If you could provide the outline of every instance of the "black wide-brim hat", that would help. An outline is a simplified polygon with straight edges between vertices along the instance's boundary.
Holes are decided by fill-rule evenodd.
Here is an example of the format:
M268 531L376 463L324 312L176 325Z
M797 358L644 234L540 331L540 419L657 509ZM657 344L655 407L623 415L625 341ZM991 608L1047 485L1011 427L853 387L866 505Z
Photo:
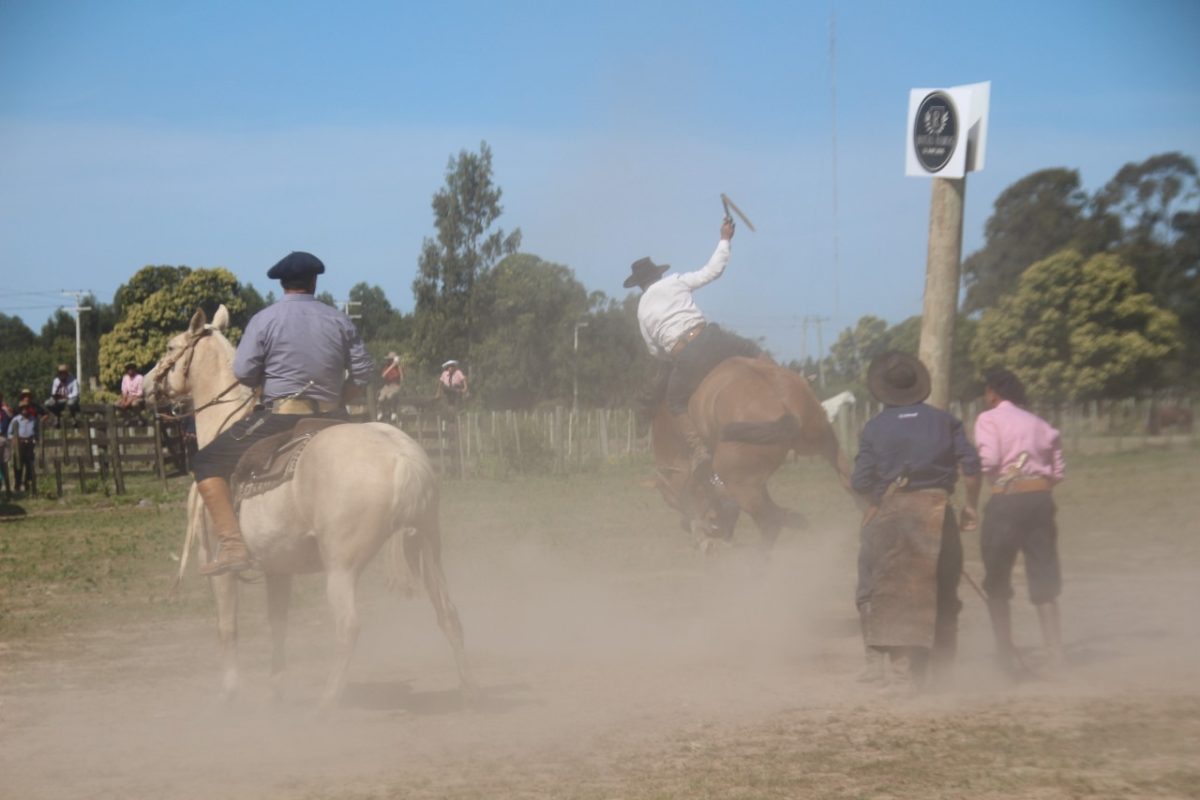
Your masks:
M898 351L888 351L875 358L868 367L867 378L867 386L873 396L885 405L898 406L915 404L923 401L929 396L931 389L931 379L928 370L920 360L909 354Z
M295 280L325 273L325 268L323 262L315 256L309 253L301 251L293 251L278 262L268 271L267 278L274 280Z
M669 265L657 265L647 256L634 262L631 266L631 275L624 280L623 287L630 288L639 285L650 279L657 280L669 269Z

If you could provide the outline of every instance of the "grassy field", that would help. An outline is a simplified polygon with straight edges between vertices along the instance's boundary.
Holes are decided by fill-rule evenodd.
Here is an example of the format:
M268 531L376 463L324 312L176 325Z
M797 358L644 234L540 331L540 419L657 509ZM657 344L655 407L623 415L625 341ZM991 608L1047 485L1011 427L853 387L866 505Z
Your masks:
M986 615L965 584L958 685L949 693L901 700L871 694L853 682L858 660L852 603L856 514L825 468L808 462L787 465L772 485L776 499L807 514L811 530L786 534L769 566L742 547L715 561L700 556L657 495L643 485L649 467L616 467L590 475L445 483L442 505L447 567L484 694L482 708L467 716L455 709L448 660L425 604L408 604L399 613L405 636L395 642L393 605L376 564L363 579L364 630L342 718L316 727L304 713L321 684L330 646L320 577L301 579L294 614L296 703L273 717L255 699L267 659L260 587L246 587L243 616L249 709L226 744L240 754L221 781L207 783L211 726L223 724L210 708L215 671L206 585L192 573L176 598L170 592L183 535L183 481L167 492L150 480L119 500L96 495L8 508L0 527L0 669L0 770L23 797L91 796L264 797L351 800L398 798L860 798L875 797L1200 798L1200 690L1194 679L1200 629L1193 616L1200 593L1200 537L1196 537L1200 450L1177 448L1070 459L1068 483L1056 491L1066 583L1063 619L1072 669L1063 677L1010 686L992 669ZM1016 627L1032 664L1038 664L1037 635L1017 573ZM981 577L976 535L965 535L968 574ZM109 723L112 702L129 718L124 728ZM738 543L754 543L753 525L742 522Z

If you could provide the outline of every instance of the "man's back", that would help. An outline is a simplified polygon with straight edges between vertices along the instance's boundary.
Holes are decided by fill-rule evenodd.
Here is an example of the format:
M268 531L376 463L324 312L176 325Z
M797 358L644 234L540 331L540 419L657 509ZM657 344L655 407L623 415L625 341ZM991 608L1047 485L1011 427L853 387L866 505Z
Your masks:
M353 323L343 314L306 293L287 294L278 302L255 315L248 324L234 362L234 373L240 381L252 386L262 386L264 401L298 394L315 400L339 401L347 369L356 383L366 384L372 367Z
M951 414L921 402L902 406L889 406L868 422L863 431L852 480L854 490L878 499L893 480L906 475L908 489L941 488L953 492L960 463L965 474L976 474L978 470L978 456L966 438L961 422Z

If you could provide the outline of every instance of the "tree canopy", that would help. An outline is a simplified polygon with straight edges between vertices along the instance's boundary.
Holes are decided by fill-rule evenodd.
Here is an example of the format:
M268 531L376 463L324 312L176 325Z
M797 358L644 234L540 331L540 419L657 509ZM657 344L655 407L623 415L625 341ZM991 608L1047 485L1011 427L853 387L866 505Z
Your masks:
M1032 395L1053 403L1108 396L1130 396L1151 385L1164 360L1180 347L1178 319L1174 314L1155 305L1150 294L1138 292L1134 269L1112 254L1099 254L1086 258L1076 251L1065 250L1031 266L1021 275L1016 292L1003 297L997 305L983 313L971 355L978 369L1004 365L1022 378Z
M413 334L415 355L428 366L450 357L468 360L477 334L474 328L476 312L475 285L499 259L517 252L521 238L519 227L507 236L502 229L491 229L502 213L501 190L492 181L492 151L484 141L478 154L464 150L450 159L445 173L446 185L433 196L432 205L437 233L436 239L425 238L418 262L418 273L413 283L416 316Z
M128 293L122 307L122 319L100 340L100 376L102 383L110 385L118 383L126 362L133 362L144 370L153 365L164 352L167 339L185 329L196 308L203 308L211 318L219 305L226 304L233 323L226 334L236 343L245 322L247 305L236 277L225 268L195 269L180 267L175 274L182 278L159 286L146 294L143 290ZM153 277L164 274L161 267L146 267L134 276L129 285L143 287L154 285Z

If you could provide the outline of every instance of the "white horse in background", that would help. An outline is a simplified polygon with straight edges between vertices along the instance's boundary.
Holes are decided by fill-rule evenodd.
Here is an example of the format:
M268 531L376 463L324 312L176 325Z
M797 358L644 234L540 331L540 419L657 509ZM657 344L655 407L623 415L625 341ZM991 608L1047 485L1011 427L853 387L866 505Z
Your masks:
M834 422L843 407L853 407L856 401L853 393L849 391L844 391L836 395L820 402L830 422Z
M360 574L384 543L397 536L410 573L422 577L439 625L450 641L464 697L469 698L475 690L467 668L460 619L449 595L440 555L439 492L436 474L424 450L406 434L385 423L335 425L317 432L299 457L292 480L242 502L239 515L245 541L265 576L272 643L272 680L277 698L282 695L287 620L293 574L325 571L327 596L335 619L335 657L320 704L324 710L334 706L344 689L347 669L360 628L355 591ZM167 352L147 377L148 395L170 398L190 397L194 406L198 446L204 446L251 409L250 389L239 384L231 370L235 349L223 334L230 317L222 305L209 326L202 310L195 312L187 331L171 338ZM217 605L226 698L231 698L237 687L237 577L229 574L211 578ZM197 537L206 553L215 551L207 532L207 516L194 486L189 497L189 542Z

